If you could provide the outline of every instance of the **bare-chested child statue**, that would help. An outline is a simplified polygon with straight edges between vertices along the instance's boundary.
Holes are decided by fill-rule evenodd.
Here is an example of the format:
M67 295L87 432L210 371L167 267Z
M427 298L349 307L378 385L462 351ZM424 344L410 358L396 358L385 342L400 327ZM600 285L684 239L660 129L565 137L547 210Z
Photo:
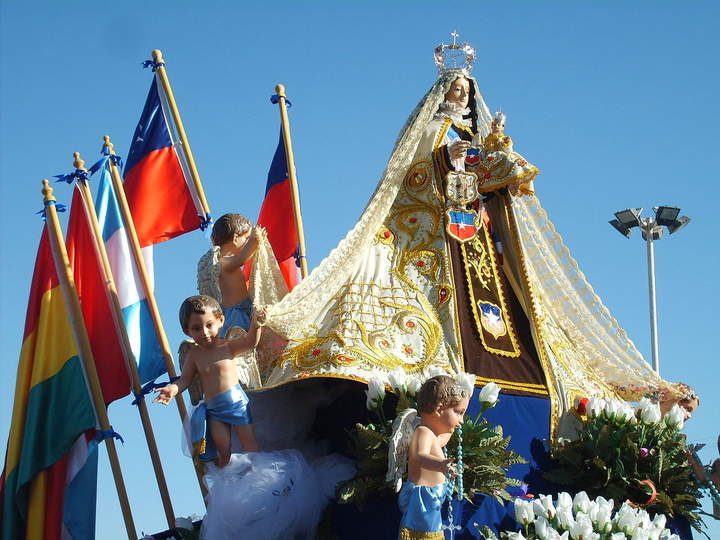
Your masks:
M247 330L249 327L253 304L248 292L246 276L243 272L243 267L256 250L257 246L257 239L253 232L253 228L249 220L240 214L230 213L220 217L213 226L211 238L215 248L200 261L199 265L214 265L214 278L219 289L214 293L207 291L222 304L225 322L219 336L224 338L229 328L237 326ZM200 293L205 292L200 286Z
M252 317L248 333L237 339L226 340L219 336L224 320L223 312L219 303L213 298L203 295L188 297L181 305L179 317L182 330L194 340L183 365L181 377L177 382L156 390L159 394L154 401L167 404L178 394L187 389L197 374L201 382L204 394L204 402L194 412L191 421L192 441L196 442L204 437L207 442L207 448L201 459L206 460L217 459L218 466L223 467L229 462L231 451L231 433L236 433L244 452L257 452L258 447L253 431L248 397L239 383L235 357L255 347L259 341L261 330L258 326L264 319L264 311ZM211 437L205 437L208 430Z

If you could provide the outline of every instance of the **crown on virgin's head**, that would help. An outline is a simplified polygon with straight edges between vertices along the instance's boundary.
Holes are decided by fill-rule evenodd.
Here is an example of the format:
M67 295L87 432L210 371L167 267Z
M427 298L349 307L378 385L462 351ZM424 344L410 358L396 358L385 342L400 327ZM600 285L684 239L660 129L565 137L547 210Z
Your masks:
M472 69L475 58L475 50L468 42L458 43L457 39L459 35L456 30L450 34L453 39L452 44L440 43L434 50L434 59L436 66L441 74L449 71L459 71L469 75Z

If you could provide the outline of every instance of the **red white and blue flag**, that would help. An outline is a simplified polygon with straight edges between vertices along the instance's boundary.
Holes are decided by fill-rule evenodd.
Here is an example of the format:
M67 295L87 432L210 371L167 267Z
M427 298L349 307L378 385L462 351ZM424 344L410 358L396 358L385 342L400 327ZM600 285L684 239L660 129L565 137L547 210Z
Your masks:
M298 264L298 237L295 222L291 191L285 147L281 128L279 142L271 164L267 179L265 198L261 207L258 219L258 224L266 229L268 238L289 290L293 288L300 280L300 273Z
M170 116L165 93L156 75L153 80L141 117L134 134L124 171L124 188L140 242L141 247L157 244L201 227L210 220L204 211L190 173L182 146L169 120Z
M461 242L467 241L474 237L478 229L476 224L477 214L472 211L459 211L448 210L447 213L448 220L447 229L449 235Z

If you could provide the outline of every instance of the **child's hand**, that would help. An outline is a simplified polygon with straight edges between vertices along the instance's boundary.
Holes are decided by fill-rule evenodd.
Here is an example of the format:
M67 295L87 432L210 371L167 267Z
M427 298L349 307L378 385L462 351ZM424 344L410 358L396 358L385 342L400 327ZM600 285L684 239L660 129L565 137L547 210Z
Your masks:
M160 394L153 400L153 403L158 402L166 405L176 396L178 392L178 388L176 384L172 384L155 390L155 392Z
M453 478L457 476L457 472L455 464L454 465L455 458L447 458L442 463L443 472L447 477Z
M267 306L263 306L263 307L255 311L255 318L258 326L263 326L265 323L267 319Z

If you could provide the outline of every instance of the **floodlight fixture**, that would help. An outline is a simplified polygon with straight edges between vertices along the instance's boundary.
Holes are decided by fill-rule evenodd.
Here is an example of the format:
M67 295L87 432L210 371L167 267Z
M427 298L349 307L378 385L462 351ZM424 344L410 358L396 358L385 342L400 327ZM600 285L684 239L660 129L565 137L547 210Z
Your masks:
M625 226L629 228L641 225L641 219L640 215L643 209L641 208L631 208L616 212L615 215L620 223Z
M632 227L639 227L642 232L642 238L646 241L647 252L650 310L650 319L652 362L653 369L659 374L659 359L657 329L655 282L654 241L659 240L664 236L664 226L670 235L684 227L692 220L686 216L678 217L681 208L670 206L657 206L652 208L655 214L654 218L641 218L642 208L630 208L615 212L616 219L608 222L619 232L629 239Z
M616 230L628 238L630 238L631 234L631 228L627 226L622 223L617 219L609 220L609 224L613 226Z
M670 226L674 224L680 212L680 208L676 207L668 206L659 206L652 209L655 211L656 219L656 224L663 226Z
M686 226L692 219L686 216L682 216L677 218L673 224L667 226L669 233L672 234L676 232Z

